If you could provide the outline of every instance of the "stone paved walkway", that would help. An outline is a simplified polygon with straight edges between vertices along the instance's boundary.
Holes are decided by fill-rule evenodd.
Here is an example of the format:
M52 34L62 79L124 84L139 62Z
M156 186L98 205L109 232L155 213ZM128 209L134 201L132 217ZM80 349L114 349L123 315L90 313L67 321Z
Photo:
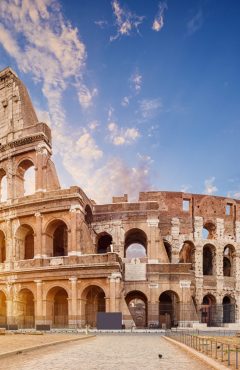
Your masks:
M143 369L152 370L186 370L208 370L212 368L210 367L181 350L176 346L169 343L163 338L155 335L98 335L97 338L84 341L74 342L62 344L56 346L21 354L0 360L0 370L28 370L32 369L41 370L125 370L139 370ZM157 356L160 352L162 355L162 360Z

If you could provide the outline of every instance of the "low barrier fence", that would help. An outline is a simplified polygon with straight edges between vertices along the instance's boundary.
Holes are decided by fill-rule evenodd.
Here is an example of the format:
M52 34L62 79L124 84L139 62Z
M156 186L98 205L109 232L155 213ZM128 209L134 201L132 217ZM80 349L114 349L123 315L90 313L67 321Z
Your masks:
M240 338L236 337L236 340L239 340L239 345L232 343L228 343L218 338L213 338L205 337L194 334L187 333L179 331L166 331L165 336L169 337L190 347L210 357L223 363L224 365L234 369L240 369Z

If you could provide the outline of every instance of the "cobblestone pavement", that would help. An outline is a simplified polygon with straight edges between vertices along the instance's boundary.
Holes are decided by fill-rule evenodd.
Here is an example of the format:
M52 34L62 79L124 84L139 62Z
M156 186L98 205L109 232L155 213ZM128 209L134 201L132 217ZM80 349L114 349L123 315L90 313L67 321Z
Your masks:
M10 357L0 360L0 370L53 370L92 370L96 369L113 370L140 370L142 369L155 370L161 369L166 370L181 370L185 369L190 370L208 370L212 368L203 363L160 337L155 335L99 335L94 339L63 344ZM159 359L159 354L162 354L162 359Z

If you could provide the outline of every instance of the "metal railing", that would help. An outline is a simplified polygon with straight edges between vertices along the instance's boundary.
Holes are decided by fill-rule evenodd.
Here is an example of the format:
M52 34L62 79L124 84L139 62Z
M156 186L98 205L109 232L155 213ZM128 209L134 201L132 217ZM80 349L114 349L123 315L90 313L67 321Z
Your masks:
M240 369L240 346L233 343L228 343L218 338L210 338L205 336L201 336L194 334L187 333L180 331L166 331L165 336L169 337L190 347L216 360L222 362L226 366L236 369Z

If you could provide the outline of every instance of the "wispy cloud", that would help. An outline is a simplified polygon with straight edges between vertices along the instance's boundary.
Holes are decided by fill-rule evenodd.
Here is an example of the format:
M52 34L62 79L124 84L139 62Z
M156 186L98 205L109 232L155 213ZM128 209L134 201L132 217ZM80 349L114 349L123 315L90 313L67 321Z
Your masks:
M204 183L205 186L204 191L205 194L211 195L217 192L218 190L218 189L215 184L214 186L215 179L214 175L213 177L211 177L205 180Z
M202 27L203 23L203 14L201 8L187 23L187 30L189 35L190 35L194 33Z
M157 14L154 19L152 26L152 28L154 31L158 32L163 28L164 24L164 11L168 9L166 2L160 2L159 5L159 9Z
M95 23L95 24L102 29L106 28L108 26L108 22L105 20L98 20L93 22Z
M152 118L162 107L162 102L160 98L155 98L157 99L144 99L139 102L140 106L140 111L144 119L148 118Z
M84 85L82 83L79 87L78 96L80 105L81 105L83 109L86 109L93 105L93 98L97 96L98 94L98 90L99 89L95 88L91 91Z
M113 0L112 3L113 12L116 20L115 24L117 28L117 32L115 36L110 36L110 41L113 41L117 39L122 36L129 36L134 30L139 33L139 27L143 21L145 17L143 16L139 16L129 10L124 8L120 6L120 4L118 0Z
M130 78L130 83L132 87L137 94L141 91L142 83L142 79L143 81L142 75L137 71L133 73Z
M108 129L110 134L110 138L112 143L117 146L121 145L130 144L137 140L136 139L140 137L140 134L137 128L119 128L119 126L114 122L110 122L108 125Z
M125 107L129 105L130 101L130 97L127 96L123 97L123 98L121 102L121 105Z

